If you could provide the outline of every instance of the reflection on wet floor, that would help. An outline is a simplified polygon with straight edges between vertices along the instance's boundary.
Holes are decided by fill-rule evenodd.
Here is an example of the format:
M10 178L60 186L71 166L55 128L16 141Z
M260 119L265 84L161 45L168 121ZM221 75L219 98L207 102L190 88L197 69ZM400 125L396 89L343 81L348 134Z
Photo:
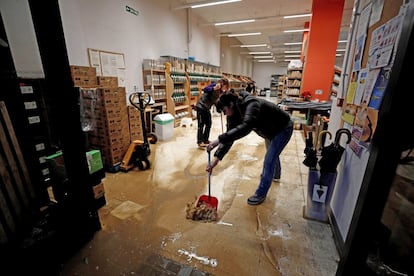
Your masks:
M218 220L214 222L195 221L186 218L186 204L208 192L208 175L205 170L208 154L196 146L196 121L191 125L174 128L174 137L151 146L151 170L139 171L137 167L128 172L107 173L104 182L107 204L99 210L102 227L95 235L93 239L66 264L61 275L246 275L335 275L338 257L329 224L303 219L303 208L306 204L308 168L303 165L305 143L300 130L295 131L287 147L281 155L282 175L280 182L274 182L264 203L257 206L247 205L247 198L255 192L260 176L265 148L263 139L253 133L235 142L231 150L214 170L211 176L211 195L218 199ZM220 115L213 117L212 140L222 132Z

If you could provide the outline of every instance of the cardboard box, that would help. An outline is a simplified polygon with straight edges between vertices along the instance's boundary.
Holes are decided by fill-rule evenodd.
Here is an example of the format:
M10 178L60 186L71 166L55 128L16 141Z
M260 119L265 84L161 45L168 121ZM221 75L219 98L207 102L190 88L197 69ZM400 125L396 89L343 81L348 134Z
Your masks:
M96 199L98 199L104 196L105 192L103 182L99 183L98 185L94 185L93 187L94 197Z
M92 174L102 169L103 168L103 164L101 156L101 152L98 150L91 150L86 153L87 162L88 162L89 173Z
M46 157L51 169L52 177L56 177L62 181L67 178L65 165L64 162L63 153L60 151L52 155ZM103 168L103 165L100 150L91 150L86 153L86 157L90 175L97 171Z

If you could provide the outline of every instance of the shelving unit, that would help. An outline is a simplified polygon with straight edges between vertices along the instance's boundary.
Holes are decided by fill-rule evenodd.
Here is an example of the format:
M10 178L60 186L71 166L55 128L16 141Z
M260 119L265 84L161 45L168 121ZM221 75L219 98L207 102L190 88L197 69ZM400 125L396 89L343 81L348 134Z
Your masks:
M271 74L270 91L270 96L275 97L280 97L282 96L283 86L283 82L282 85L282 89L280 90L279 84L279 80L281 76L282 75L276 74L272 75Z
M252 81L251 78L250 78L246 76L236 75L227 73L223 73L223 77L227 79L229 81L230 89L234 89L235 93L236 92L244 91L246 89L247 85L247 83Z
M300 93L301 88L302 68L290 68L292 69L288 69L287 76L285 83L285 95L286 97L290 97L299 100L301 97L301 91Z
M169 113L175 117L174 126L180 125L181 118L187 117L191 117L191 108L189 100L189 93L190 89L188 76L184 70L174 71L173 68L180 69L181 65L173 67L170 62L165 62L166 86L166 100L168 113Z
M277 95L280 99L281 97L282 99L283 95L285 87L285 82L287 77L286 75L282 75L278 78Z
M167 112L174 116L174 127L179 126L182 118L190 117L195 120L197 114L193 111L202 92L203 88L212 82L216 82L223 77L220 71L220 67L191 60L169 56L161 56L159 60L149 59L144 59L143 64L143 74L144 90L152 95L155 102L151 107L152 115ZM151 117L147 119L151 122Z
M148 133L154 131L153 117L158 114L167 112L166 95L166 82L165 67L163 63L158 60L150 59L144 59L142 64L143 80L144 91L150 94L155 103L148 107L147 107L145 111L146 116L145 120Z
M148 59L144 59L143 64L143 74L144 90L149 93L150 93L154 100L159 102L160 101L165 101L166 97L166 87L165 68L164 64L162 64L157 60Z
M202 93L203 88L210 84L212 82L217 82L222 76L220 71L220 67L191 60L187 60L186 71L187 76L189 84L189 104L191 109L192 116L194 120L196 117L196 113L192 112L197 104L198 100Z
M335 96L336 97L337 95L340 82L341 79L342 69L336 66L334 68L334 72L333 77L331 91L331 96Z

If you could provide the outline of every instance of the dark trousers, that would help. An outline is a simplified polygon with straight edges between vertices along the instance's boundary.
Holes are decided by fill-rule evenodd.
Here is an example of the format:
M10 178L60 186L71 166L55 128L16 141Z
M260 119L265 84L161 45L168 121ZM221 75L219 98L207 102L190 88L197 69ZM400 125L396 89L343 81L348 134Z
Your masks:
M198 124L197 137L197 144L203 143L201 142L208 143L209 141L209 137L212 124L212 119L210 110L208 110L205 108L198 105L197 108L197 120Z

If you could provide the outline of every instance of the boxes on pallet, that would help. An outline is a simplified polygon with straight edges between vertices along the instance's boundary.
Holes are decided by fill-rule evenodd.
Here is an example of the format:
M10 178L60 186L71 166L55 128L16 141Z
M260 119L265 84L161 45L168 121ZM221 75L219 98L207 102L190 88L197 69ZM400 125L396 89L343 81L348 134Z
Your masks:
M163 113L163 114L156 115L153 120L154 120L155 124L155 133L159 141L160 140L167 140L173 137L174 125L174 118L171 114L167 113Z

